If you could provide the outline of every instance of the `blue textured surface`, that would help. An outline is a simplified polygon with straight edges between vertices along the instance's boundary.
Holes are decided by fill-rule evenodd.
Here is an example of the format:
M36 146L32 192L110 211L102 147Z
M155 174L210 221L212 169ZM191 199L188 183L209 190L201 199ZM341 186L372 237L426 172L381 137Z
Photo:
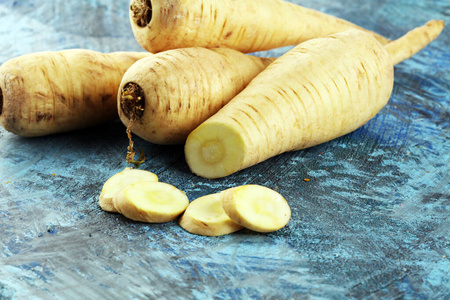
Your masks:
M450 129L450 35L447 27L438 39L411 59L396 66L394 91L389 104L369 123L349 135L310 149L280 155L258 165L223 179L211 181L197 177L190 173L184 160L182 147L156 146L135 138L136 147L145 150L147 161L142 167L158 174L160 180L173 184L186 192L190 199L246 183L260 184L276 189L285 196L292 208L292 219L286 227L274 233L262 234L246 231L215 238L190 235L173 222L162 224L147 224L132 222L119 215L102 212L97 202L100 189L107 178L124 168L127 140L123 125L117 121L91 129L39 138L23 139L0 129L0 299L146 299L214 298L219 299L380 299L450 299ZM0 63L19 55L36 51L80 47L101 51L142 50L133 38L127 17L128 1L29 1L0 0ZM411 0L389 1L345 1L311 0L303 4L347 19L391 38L396 38L431 19L443 19L450 25L450 7L447 1ZM279 51L271 51L267 55L279 55Z

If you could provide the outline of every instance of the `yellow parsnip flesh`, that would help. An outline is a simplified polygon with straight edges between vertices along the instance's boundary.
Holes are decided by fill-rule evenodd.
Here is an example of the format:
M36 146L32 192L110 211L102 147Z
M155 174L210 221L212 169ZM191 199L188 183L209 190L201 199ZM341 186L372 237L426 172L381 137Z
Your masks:
M189 201L185 193L174 186L166 183L160 182L140 181L127 186L113 197L113 204L117 211L129 219L136 221L152 223L160 223L172 221L178 217L187 208Z
M231 220L230 217L224 211L222 203L222 193L217 193L200 197L191 202L179 220L179 225L188 232L199 235L210 236L216 236L225 235L242 229L244 227Z
M130 184L141 181L158 181L157 175L151 172L144 170L129 168L129 167L114 175L107 180L104 184L101 191L99 198L99 204L102 209L109 212L117 212L114 206L113 201L113 197L124 188Z
M277 192L264 186L249 184L226 190L223 193L222 202L225 213L235 222L248 229L259 232L272 232L280 229L286 225L289 221L291 216L291 210L287 202L283 196Z

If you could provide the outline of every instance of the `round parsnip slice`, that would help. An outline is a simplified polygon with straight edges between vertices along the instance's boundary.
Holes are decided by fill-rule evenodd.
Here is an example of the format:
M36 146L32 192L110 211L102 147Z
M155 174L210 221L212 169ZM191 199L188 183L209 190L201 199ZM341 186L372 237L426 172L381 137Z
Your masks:
M151 172L145 170L135 169L128 167L122 171L114 175L107 180L104 184L101 191L99 198L99 204L101 208L105 211L112 212L117 212L113 204L112 199L117 193L128 185L140 181L158 181L157 175Z
M113 197L113 204L117 211L131 220L152 223L159 223L168 222L173 220L183 213L189 204L188 198L184 192L169 184L161 182L140 181L135 183L131 184L126 187Z
M231 220L225 212L222 205L222 193L217 193L200 197L191 202L179 220L179 224L182 228L191 233L194 234L206 236L216 236L225 235L243 229L243 226L240 225Z
M224 191L222 201L223 208L226 213L232 220L248 229L259 232L270 232L275 231L285 226L291 218L291 211L287 202L283 196L277 192L269 188L258 185L244 185L238 187L232 188Z

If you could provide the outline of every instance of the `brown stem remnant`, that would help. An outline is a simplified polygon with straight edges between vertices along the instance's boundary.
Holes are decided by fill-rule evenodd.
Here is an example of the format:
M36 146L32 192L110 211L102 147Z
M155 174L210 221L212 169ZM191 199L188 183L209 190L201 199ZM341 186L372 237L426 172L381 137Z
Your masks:
M130 82L126 84L122 90L120 101L120 105L123 112L129 121L126 131L129 141L129 145L127 148L127 153L126 160L128 164L133 163L137 168L145 161L145 157L140 149L140 155L139 160L134 160L135 154L134 147L134 143L132 140L131 128L133 124L143 116L145 105L145 98L144 93L142 89L139 85Z
M126 160L128 164L133 163L138 169L143 162L144 164L144 162L146 158L142 150L139 150L139 159L137 160L134 159L135 155L134 146L134 142L132 141L131 128L132 125L135 119L131 119L127 127L126 131L129 141L129 145L127 148L127 153Z
M140 27L145 27L150 23L152 16L152 7L151 0L134 0L130 5L130 10L132 13L132 17L134 22Z
M145 95L143 90L137 83L129 82L124 86L122 90L120 102L121 108L126 117L131 120L134 116L136 120L139 120L143 115L145 107Z

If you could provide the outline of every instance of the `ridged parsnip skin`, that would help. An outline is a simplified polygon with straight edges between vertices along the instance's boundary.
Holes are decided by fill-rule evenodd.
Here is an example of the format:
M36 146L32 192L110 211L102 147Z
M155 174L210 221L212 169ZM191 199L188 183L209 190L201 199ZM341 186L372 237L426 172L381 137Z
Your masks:
M209 48L224 47L238 50L245 53L267 50L284 46L295 45L312 38L324 36L354 28L366 30L358 26L342 19L311 9L306 8L286 1L276 0L137 0L131 0L129 12L131 25L136 39L143 48L154 53L170 49L199 46ZM382 44L387 44L389 40L375 33L371 32ZM147 9L150 2L151 10Z
M151 172L144 170L127 167L122 171L114 175L107 180L104 184L101 191L99 198L99 204L101 208L105 211L112 212L117 212L114 206L113 201L113 197L121 190L130 184L135 183L141 181L158 181L158 176Z
M285 198L280 194L274 190L260 185L248 184L228 189L222 192L222 205L225 212L233 221L248 229L259 232L272 232L280 229L288 223L291 217L291 210Z
M384 46L387 52L388 52L392 59L393 64L395 65L411 57L425 47L439 36L443 30L445 26L445 22L442 20L431 20L423 26L415 28L400 38Z
M183 213L189 204L189 200L185 193L174 186L166 183L160 182L141 181L129 185L116 194L113 199L114 206L119 213L132 220L137 221L151 223L159 223L168 222L173 220Z
M216 193L203 196L196 199L191 202L185 211L181 216L179 220L179 224L182 228L191 233L194 234L206 236L219 236L229 234L244 228L240 225L231 220L224 210L222 204L222 193Z
M393 66L390 57L382 46L371 36L359 30L349 30L342 33L307 41L297 46L276 60L250 82L248 86L217 113L199 126L188 136L185 146L185 158L192 172L206 178L217 178L226 176L284 152L298 150L320 144L348 133L362 126L380 111L389 100L393 86Z
M196 48L189 48L169 50L140 60L131 66L124 75L119 88L117 105L121 121L128 127L131 116L123 112L121 101L124 88L130 83L136 84L143 90L145 99L145 106L142 116L131 125L131 132L150 142L158 144L180 144L184 143L189 133L205 120L215 113L241 91L242 91L249 82L272 62L275 58L262 58L244 54L235 50L222 48L216 49Z
M28 54L14 58L4 63L0 68L0 91L2 95L3 103L0 116L0 123L6 130L18 135L26 137L40 136L78 129L100 124L117 118L117 92L123 75L128 68L139 59L151 55L147 52L117 52L106 54L84 49L71 49L59 51L40 52Z

